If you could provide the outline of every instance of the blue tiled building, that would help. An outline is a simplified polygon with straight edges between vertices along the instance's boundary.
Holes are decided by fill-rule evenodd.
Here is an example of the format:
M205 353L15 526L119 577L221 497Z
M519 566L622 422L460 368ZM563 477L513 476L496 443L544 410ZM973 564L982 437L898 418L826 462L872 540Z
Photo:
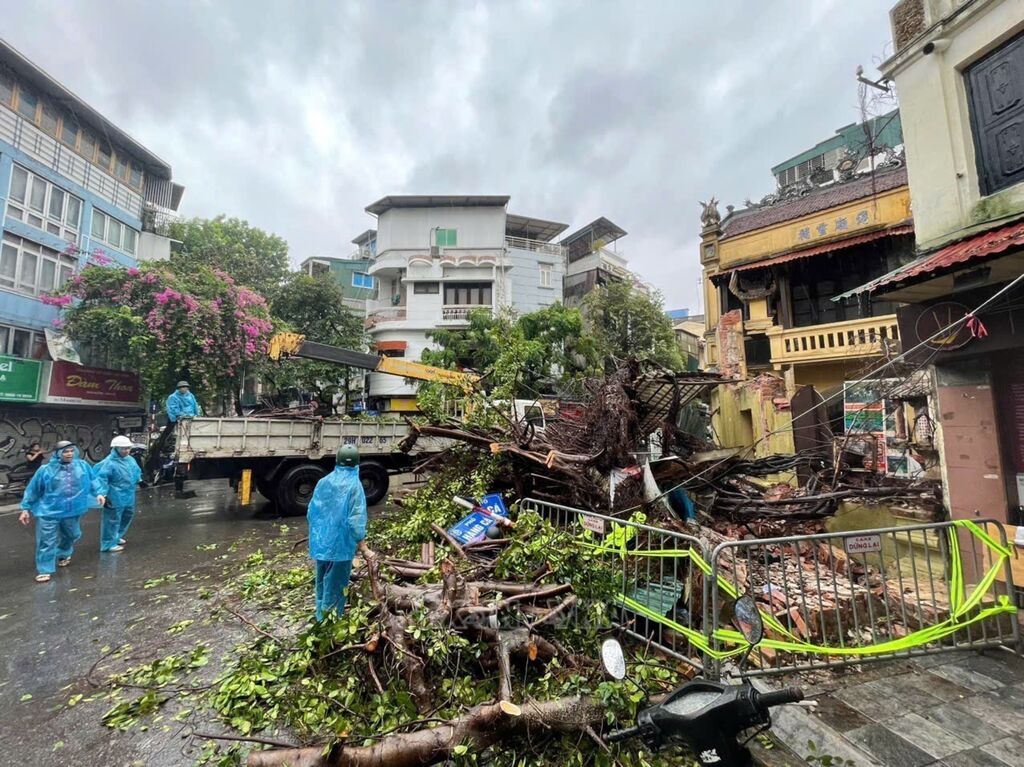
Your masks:
M58 317L58 308L44 304L39 297L60 287L89 260L132 266L142 261L168 259L171 241L160 233L161 223L178 207L184 188L173 181L170 166L6 42L0 39L0 271L0 371L0 437L0 475L6 459L26 441L37 438L50 443L57 432L74 437L84 448L102 442L114 412L125 412L128 404L139 410L137 386L132 390L136 403L127 403L117 395L131 388L122 380L126 371L92 371L50 358L44 333ZM105 381L112 381L110 394L101 392ZM67 387L81 384L81 396Z

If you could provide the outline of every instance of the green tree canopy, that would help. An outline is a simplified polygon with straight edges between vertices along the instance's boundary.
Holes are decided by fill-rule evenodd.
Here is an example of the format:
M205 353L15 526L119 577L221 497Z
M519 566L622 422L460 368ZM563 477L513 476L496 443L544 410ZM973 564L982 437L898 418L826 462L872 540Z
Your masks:
M361 350L367 346L363 318L344 306L342 290L330 276L313 277L299 273L291 273L273 296L271 312L280 329L288 329L305 335L309 340L329 345ZM352 372L350 368L329 363L306 360L285 360L278 363L270 363L265 369L266 376L277 389L294 388L315 392L321 401L329 402L334 393L344 389Z
M240 284L251 288L269 298L286 277L289 268L288 245L281 237L251 226L246 221L221 215L211 219L194 218L171 223L169 235L183 244L171 255L171 266L177 273L186 274L201 266L223 271Z
M598 358L593 340L584 332L584 324L579 311L557 303L541 310L517 317L509 313L493 314L486 310L470 311L468 328L433 330L429 336L439 348L425 350L422 357L425 363L451 368L466 368L489 373L487 385L495 389L503 389L503 395L526 398L563 389L595 372Z
M612 282L593 291L585 298L583 312L586 326L593 337L601 358L634 358L653 361L673 370L682 370L684 365L671 322L665 313L660 295L648 295L626 282Z

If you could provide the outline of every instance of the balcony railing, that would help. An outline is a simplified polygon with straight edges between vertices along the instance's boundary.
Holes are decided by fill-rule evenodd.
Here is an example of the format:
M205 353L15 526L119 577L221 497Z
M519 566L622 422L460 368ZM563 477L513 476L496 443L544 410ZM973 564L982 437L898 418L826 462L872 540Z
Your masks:
M389 322L402 321L406 319L407 315L405 306L393 308L381 309L369 312L365 318L364 325L365 329L371 329L383 323Z
M114 177L88 162L72 150L7 108L0 106L0 138L7 142L57 173L70 179L89 191L137 218L142 216L143 199L141 195Z
M532 251L549 255L559 258L564 258L566 249L559 245L553 243L519 237L510 236L506 236L505 239L506 248L513 249Z
M464 322L468 320L468 316L471 311L478 310L483 310L490 313L492 307L484 305L447 305L442 308L442 322Z
M895 351L899 340L897 320L895 314L878 317L823 324L803 328L779 329L768 329L771 346L771 362L776 363L786 363L829 360L882 355L888 348Z

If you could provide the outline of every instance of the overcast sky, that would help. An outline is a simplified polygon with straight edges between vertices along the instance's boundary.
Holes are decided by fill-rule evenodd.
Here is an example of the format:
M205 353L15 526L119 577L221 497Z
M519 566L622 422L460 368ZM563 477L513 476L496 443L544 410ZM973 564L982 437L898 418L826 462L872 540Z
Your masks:
M699 200L714 195L727 204L760 197L774 188L769 168L858 118L855 67L862 63L870 75L891 47L887 11L895 0L831 0L604 2L600 0L304 2L157 0L11 2L4 12L4 38L172 165L175 179L186 186L181 214L237 216L288 239L293 263L316 254L348 255L352 237L374 224L363 207L387 194L510 194L510 211L580 226L603 214L630 233L619 245L635 270L664 292L667 306L697 309Z

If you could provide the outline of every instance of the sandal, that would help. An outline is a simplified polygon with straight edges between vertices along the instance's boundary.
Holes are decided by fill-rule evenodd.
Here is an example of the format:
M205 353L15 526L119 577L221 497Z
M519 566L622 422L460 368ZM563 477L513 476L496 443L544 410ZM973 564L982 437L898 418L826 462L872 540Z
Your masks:
M57 564L58 567L64 567L68 566L71 562L71 557L66 557L68 558L58 559Z
M38 574L35 577L35 581L38 583L45 583L51 580L51 574Z

